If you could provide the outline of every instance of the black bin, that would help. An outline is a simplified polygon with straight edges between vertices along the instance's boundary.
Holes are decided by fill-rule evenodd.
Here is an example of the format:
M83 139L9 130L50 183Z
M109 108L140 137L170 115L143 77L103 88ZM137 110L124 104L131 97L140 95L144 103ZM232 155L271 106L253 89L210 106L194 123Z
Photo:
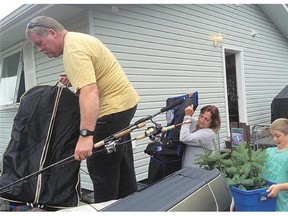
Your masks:
M272 100L271 107L271 123L275 120L279 118L288 118L288 108L287 110L288 104L288 85L280 91L276 97Z

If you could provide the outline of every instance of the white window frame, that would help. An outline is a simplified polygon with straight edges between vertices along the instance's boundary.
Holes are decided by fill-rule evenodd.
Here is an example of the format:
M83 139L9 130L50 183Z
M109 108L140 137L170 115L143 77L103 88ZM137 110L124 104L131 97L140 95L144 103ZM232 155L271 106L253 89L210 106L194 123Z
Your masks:
M24 70L24 74L25 90L26 91L35 85L36 85L35 61L34 58L34 49L30 42L25 41L25 42L20 43L13 46L0 53L0 76L2 72L3 62L5 58L14 54L21 51L22 52L17 74L16 89L15 87L14 94L14 98L13 103L0 105L0 110L11 108L14 108L19 106L19 100L17 103L17 97L22 69ZM0 84L1 86L1 82L0 80Z

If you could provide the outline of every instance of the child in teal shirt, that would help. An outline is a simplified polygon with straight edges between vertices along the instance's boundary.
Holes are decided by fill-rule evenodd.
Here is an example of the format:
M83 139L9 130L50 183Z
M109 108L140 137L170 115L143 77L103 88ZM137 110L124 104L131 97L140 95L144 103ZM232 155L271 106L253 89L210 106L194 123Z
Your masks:
M265 179L271 182L276 183L268 188L267 192L269 192L268 197L277 197L277 202L276 211L288 211L288 119L284 118L279 118L272 123L270 127L270 132L272 135L275 143L278 147L267 148L266 150L268 155L266 165L267 170L264 174Z

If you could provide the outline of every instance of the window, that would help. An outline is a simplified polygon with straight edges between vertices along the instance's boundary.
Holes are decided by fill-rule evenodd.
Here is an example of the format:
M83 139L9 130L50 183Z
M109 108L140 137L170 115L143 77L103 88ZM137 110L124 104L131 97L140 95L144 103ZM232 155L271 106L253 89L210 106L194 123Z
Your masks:
M0 109L4 109L14 105L20 102L20 99L24 92L30 88L36 85L35 69L34 54L34 50L32 44L28 41L26 42L17 44L14 46L0 53Z
M4 57L2 60L1 74L0 79L0 105L4 105L11 104L21 101L20 100L21 95L25 92L25 85L23 64L22 57L22 50L20 50Z

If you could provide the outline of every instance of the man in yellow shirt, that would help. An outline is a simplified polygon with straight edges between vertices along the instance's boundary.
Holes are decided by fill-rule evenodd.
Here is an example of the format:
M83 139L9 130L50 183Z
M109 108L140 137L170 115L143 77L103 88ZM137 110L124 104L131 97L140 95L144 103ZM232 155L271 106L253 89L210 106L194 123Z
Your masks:
M138 94L129 81L117 60L107 47L99 40L93 36L81 33L67 31L61 24L52 18L44 16L40 16L32 19L28 24L25 33L30 42L37 47L39 52L46 54L49 58L55 58L63 55L63 61L64 69L66 74L61 75L59 80L64 84L69 86L72 85L79 96L79 101L81 118L80 123L80 135L75 149L74 156L75 160L83 160L87 158L87 167L94 186L94 198L95 202L101 202L114 199L119 199L137 191L137 185L134 168L133 154L131 142L117 146L117 151L110 154L92 154L93 144L129 126L137 108L137 105L140 99ZM126 140L130 140L130 135L121 138L121 143Z

